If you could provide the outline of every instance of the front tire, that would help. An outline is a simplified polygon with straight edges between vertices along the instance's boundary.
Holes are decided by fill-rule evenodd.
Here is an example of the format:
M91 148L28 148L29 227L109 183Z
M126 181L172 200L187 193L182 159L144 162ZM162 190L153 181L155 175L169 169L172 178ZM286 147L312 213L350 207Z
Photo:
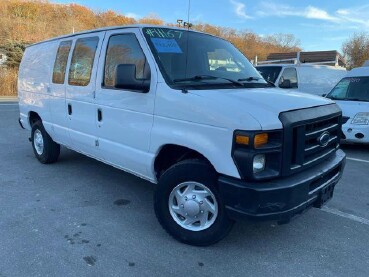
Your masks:
M36 157L41 163L46 164L53 163L57 161L60 154L60 145L53 141L46 131L41 121L36 121L32 126L31 137L31 141L33 150Z
M225 237L230 231L233 225L233 221L228 218L225 212L225 208L222 200L216 187L217 183L217 174L213 168L206 162L199 160L185 160L174 165L164 172L160 178L159 183L154 196L154 206L156 215L163 228L173 237L179 241L188 244L198 246L207 246L216 243Z

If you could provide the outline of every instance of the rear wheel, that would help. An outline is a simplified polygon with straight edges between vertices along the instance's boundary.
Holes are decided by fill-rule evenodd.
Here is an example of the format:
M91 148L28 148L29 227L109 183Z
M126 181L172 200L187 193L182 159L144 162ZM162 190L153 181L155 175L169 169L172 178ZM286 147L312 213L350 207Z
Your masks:
M60 154L60 145L53 141L46 131L41 121L36 121L32 126L31 137L31 141L34 153L36 157L40 162L45 164L52 163L56 162Z
M163 228L172 236L176 239L184 243L200 246L206 246L216 243L227 235L233 226L233 221L226 216L223 202L216 187L217 181L217 174L213 168L206 162L199 160L186 160L178 163L166 170L160 178L154 201L156 215Z

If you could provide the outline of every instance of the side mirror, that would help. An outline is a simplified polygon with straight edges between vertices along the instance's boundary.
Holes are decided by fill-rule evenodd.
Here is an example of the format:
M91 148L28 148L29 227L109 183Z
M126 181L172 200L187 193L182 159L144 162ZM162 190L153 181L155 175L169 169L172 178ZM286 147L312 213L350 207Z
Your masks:
M291 81L289 79L285 79L279 86L281 88L287 89L292 88Z
M136 79L136 65L134 64L120 64L116 67L115 78L115 82L114 87L120 89L124 89L131 90L139 92L147 93L149 91L150 87L150 79Z

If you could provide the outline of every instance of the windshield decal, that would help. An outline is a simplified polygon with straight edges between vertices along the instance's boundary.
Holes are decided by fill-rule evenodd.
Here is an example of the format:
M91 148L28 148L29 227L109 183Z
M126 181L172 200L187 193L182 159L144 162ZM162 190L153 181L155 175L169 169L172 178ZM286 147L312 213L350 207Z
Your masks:
M182 53L182 51L177 42L175 39L156 38L151 38L151 40L158 53Z
M183 31L170 29L154 28L149 28L145 30L145 32L149 37L154 38L170 38L181 39L182 37Z

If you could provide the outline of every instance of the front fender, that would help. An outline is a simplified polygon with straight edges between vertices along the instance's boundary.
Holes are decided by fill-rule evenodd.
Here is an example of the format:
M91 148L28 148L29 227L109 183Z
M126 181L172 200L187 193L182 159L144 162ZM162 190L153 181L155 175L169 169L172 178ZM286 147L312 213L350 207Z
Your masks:
M151 137L150 152L156 156L164 145L170 144L182 146L194 150L198 152L208 159L218 173L238 178L241 178L231 156L233 130L217 127L164 117L155 116ZM152 172L154 172L154 162L153 160L151 167Z

